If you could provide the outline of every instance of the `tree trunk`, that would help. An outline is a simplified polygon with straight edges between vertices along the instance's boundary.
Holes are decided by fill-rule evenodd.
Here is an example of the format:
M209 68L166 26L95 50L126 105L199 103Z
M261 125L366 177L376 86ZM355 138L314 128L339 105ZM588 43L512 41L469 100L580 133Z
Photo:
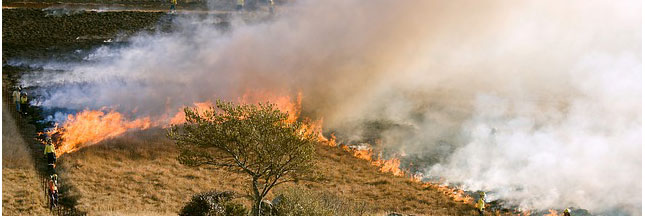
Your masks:
M262 209L261 205L262 203L262 199L260 198L255 198L258 199L254 202L256 202L254 206L255 206L254 209L255 209L254 211L256 216L261 216L262 214Z
M262 199L264 197L261 197L259 190L257 186L257 179L255 178L254 177L252 182L253 190L253 196L255 200L254 199L253 214L256 216L261 216L262 214L262 207L261 209Z

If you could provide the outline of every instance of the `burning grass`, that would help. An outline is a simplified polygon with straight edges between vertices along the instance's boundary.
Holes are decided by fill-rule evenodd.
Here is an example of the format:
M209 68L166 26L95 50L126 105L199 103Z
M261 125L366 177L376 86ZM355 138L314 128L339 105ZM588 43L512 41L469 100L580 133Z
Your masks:
M125 119L122 114L111 110L106 112L102 110L85 110L74 115L69 115L61 127L56 126L55 128L47 132L48 135L53 136L59 134L60 143L56 147L56 153L59 155L75 151L84 146L94 144L103 140L120 135L129 130L136 129L142 130L150 127L151 123L149 118L138 119L131 121Z
M152 127L164 127L170 124L182 123L185 117L181 110L171 118L152 121L148 118L126 120L121 113L109 110L86 110L74 115L70 115L65 123L48 132L51 135L60 135L60 142L57 151L60 155L67 154L80 150L63 168L73 183L79 187L80 194L91 199L81 200L80 208L90 212L96 211L108 213L114 209L129 209L135 212L153 209L161 209L160 213L173 213L194 193L206 190L229 190L245 193L239 188L246 188L239 182L246 177L222 170L204 169L190 169L180 166L174 158L178 153L173 144L166 140L159 129L137 132ZM438 185L420 183L421 176L407 173L400 168L400 159L396 157L383 159L381 154L374 156L373 150L367 146L359 147L349 147L345 145L338 145L333 133L329 139L322 135L322 119L315 121L304 118L305 128L317 134L322 145L318 146L318 160L326 174L320 177L322 181L304 184L309 188L337 194L367 204L376 211L399 211L425 214L432 211L426 209L433 201L444 200L440 203L452 206L448 212L471 212L469 206L474 201L462 191ZM280 110L289 113L288 122L299 120L301 97L299 93L294 101L288 96L278 96L264 92L249 91L238 99L238 103L256 103L264 101L275 103ZM95 187L99 180L108 185L124 185L119 190L105 194L95 194L102 189ZM200 111L207 110L213 105L209 102L194 103L194 108ZM435 196L429 200L424 198L416 190L433 191ZM81 149L103 141L107 143L93 148ZM91 169L80 172L88 164ZM356 164L361 164L363 169L356 169ZM194 185L193 181L200 181L205 183ZM159 206L160 202L174 204ZM117 137L126 133L131 132L129 136ZM403 192L405 199L398 197ZM108 186L111 191L118 188ZM387 204L383 204L381 200L388 200ZM132 202L119 203L128 199ZM458 211L453 208L462 205ZM135 162L123 163L131 159ZM219 182L215 186L208 183ZM331 154L339 157L327 157ZM120 176L129 176L122 180ZM106 207L106 203L115 203ZM345 161L347 157L353 161ZM106 169L113 172L105 173Z
M172 124L180 124L185 122L185 115L182 107L171 117L168 115L153 120L149 117L137 118L133 120L129 120L123 114L106 107L99 110L84 110L72 115L68 115L66 121L45 132L49 137L54 137L57 156L76 151L81 148L98 143L98 142L121 135L126 132L136 130L143 130L153 127L167 127ZM277 95L261 91L249 91L238 99L238 103L261 103L270 102L276 104L277 108L289 114L287 121L294 122L299 118L301 107L301 95L299 92L295 100L288 96ZM316 121L307 120L306 127L320 134L319 140L328 140L322 136L322 120ZM191 107L199 112L203 112L210 109L213 105L210 101L204 102L196 102Z

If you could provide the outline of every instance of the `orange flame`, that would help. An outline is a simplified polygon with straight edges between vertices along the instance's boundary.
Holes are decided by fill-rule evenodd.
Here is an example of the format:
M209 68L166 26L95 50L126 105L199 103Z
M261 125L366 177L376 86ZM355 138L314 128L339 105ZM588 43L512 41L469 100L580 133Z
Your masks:
M125 119L122 114L113 110L105 112L108 108L103 108L99 110L85 110L73 115L68 115L67 119L60 127L57 125L52 129L45 133L50 136L56 134L60 134L56 144L56 152L59 156L63 154L73 152L85 146L94 144L106 139L118 136L130 130L142 130L152 127L162 126L165 127L171 124L180 124L185 122L185 113L181 107L175 115L162 117L156 121L152 122L149 117L141 118L130 121ZM249 91L237 100L241 103L247 103L270 102L276 104L277 108L282 111L288 113L288 122L294 122L299 118L301 107L301 99L302 95L299 92L295 102L288 96L281 96L259 91ZM306 123L305 126L311 133L317 133L320 141L329 142L322 134L322 119L317 121ZM209 109L214 105L210 101L194 103L194 107L201 113Z
M355 151L354 149L353 155L358 158L369 161L372 161L372 153L373 155L372 149L364 149L360 150L356 149Z
M407 173L400 168L400 159L396 157L386 160L381 159L381 155L379 154L377 159L373 159L373 150L370 148L352 148L345 145L340 145L345 151L352 152L353 156L365 160L370 161L373 166L379 167L379 171L385 173L391 173L395 176L403 176ZM468 204L473 203L474 199L468 195L462 190L441 185L437 184L429 183L423 183L423 187L430 187L442 192L456 202L460 202ZM419 183L422 181L423 175L419 173L414 174L410 173L409 174L410 181Z
M474 199L468 195L462 190L454 188L448 187L448 186L431 183L425 183L424 185L425 187L432 188L441 192L452 199L453 200L457 202L460 202L470 204L474 202Z
M322 133L321 133L321 137L325 139L324 140L320 140L324 143L331 147L335 147L339 145L338 144L336 141L336 137L334 133L332 133L330 138L328 139L323 136L322 137Z
M397 158L392 158L388 160L378 160L383 162L382 163L380 170L380 171L384 173L388 173L389 172L396 176L403 176L404 174L404 172L399 168L400 166L400 160Z
M183 108L180 108L176 115L170 119L170 124L180 124L185 122L186 120L186 116L184 111ZM210 109L210 107L214 107L212 103L207 101L208 102L198 102L194 103L194 108L196 108L198 113L202 113L205 111Z
M146 129L152 126L167 126L170 124L179 124L185 122L185 114L182 107L172 117L166 116L152 123L149 118L142 118L131 121L126 120L120 113L113 111L106 112L98 110L86 110L74 115L69 115L67 120L61 127L57 127L47 132L50 135L57 133L61 133L60 142L56 150L59 155L75 151L84 146L94 144L106 139L120 135L128 130L139 129L139 130ZM242 104L270 102L276 104L277 109L288 113L288 122L294 122L300 117L302 100L302 94L298 93L295 102L290 96L278 95L265 91L247 91L244 95L238 98L238 102ZM373 159L373 153L372 149L352 149L344 144L340 146L348 152L352 152L354 156L371 162L372 165L379 167L380 172L387 173L391 173L396 176L404 176L405 172L400 169L400 159L395 157L384 161L379 155L377 159ZM332 133L331 138L327 138L322 134L323 118L315 121L305 118L302 130L308 133L315 133L319 141L329 146L338 146L335 135ZM204 112L214 105L210 101L193 103L198 112ZM411 179L420 179L420 177L411 176Z
M57 146L56 151L58 155L75 151L84 146L94 144L106 139L117 136L131 129L146 129L150 127L151 123L149 118L143 118L132 121L125 120L122 114L111 110L107 113L99 110L85 110L74 115L68 115L67 121L60 127L57 126L46 133L50 136L57 133L60 133L60 142Z
M551 209L550 209L548 214L544 214L544 216L559 216L559 214L557 210Z
M242 97L238 98L238 103L243 104L260 103L269 102L275 104L277 108L283 112L288 112L288 122L295 122L298 118L300 114L301 110L302 94L299 92L296 99L295 104L292 100L290 96L286 95L278 95L274 94L264 91L252 91L248 90Z
M377 159L373 159L373 150L370 148L365 148L361 149L355 148L351 150L353 155L353 156L364 160L370 161L372 165L379 167L379 171L385 173L391 173L396 176L402 176L406 173L400 169L400 159L395 157L387 160L382 160L380 154Z

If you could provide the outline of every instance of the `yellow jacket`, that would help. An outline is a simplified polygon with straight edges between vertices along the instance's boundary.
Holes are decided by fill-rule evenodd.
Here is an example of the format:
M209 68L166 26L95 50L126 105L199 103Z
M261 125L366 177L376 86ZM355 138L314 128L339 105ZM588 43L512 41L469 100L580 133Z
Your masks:
M20 92L18 91L13 91L12 95L15 102L19 102L20 100Z
M54 146L51 144L47 144L45 147L44 154L53 153L54 153Z
M28 98L26 97L28 96L23 95L23 97L22 95L20 99L21 103L25 104L23 103L26 103Z
M485 203L483 199L481 198L480 198L477 203L477 206L476 206L478 209L483 211L485 207Z
M177 0L171 0L171 2L174 6L175 5L177 4Z
M237 0L237 5L243 6L245 4L245 0Z

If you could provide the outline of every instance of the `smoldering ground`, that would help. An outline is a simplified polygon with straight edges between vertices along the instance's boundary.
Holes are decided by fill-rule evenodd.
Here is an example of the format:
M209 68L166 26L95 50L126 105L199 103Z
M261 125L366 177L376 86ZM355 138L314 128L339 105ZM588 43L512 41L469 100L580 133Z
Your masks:
M23 85L40 85L49 92L42 106L76 109L110 107L135 117L158 117L176 112L181 106L216 98L233 99L251 89L291 95L303 92L303 114L324 118L325 128L343 135L347 142L366 140L367 134L380 141L381 145L403 157L433 157L423 166L426 175L462 185L466 190L491 190L490 197L503 199L523 208L546 209L574 206L600 213L617 208L629 214L639 215L641 207L641 60L640 1L607 2L597 1L494 1L482 2L452 1L316 1L310 0L288 5L274 17L265 21L248 23L236 14L232 19L230 29L224 31L193 17L177 18L174 23L182 27L171 33L143 34L129 39L129 45L124 47L103 47L92 54L93 61L65 66L64 73L23 77Z

